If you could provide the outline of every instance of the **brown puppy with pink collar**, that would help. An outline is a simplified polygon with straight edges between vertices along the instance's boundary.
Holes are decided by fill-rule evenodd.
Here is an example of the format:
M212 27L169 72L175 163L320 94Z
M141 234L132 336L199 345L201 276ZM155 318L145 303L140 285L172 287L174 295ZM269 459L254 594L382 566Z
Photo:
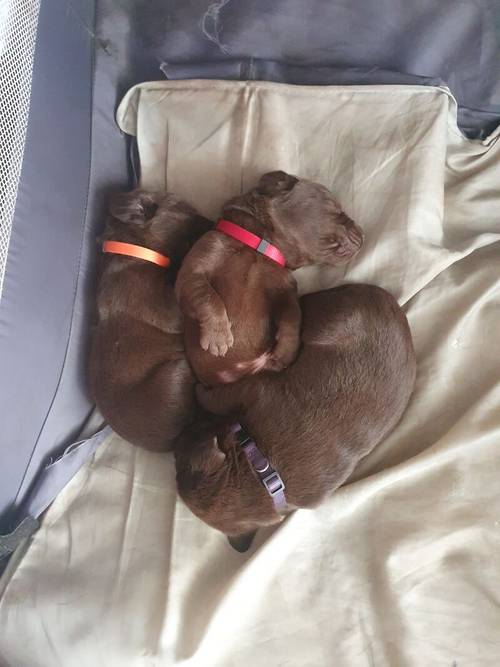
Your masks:
M361 230L343 211L328 189L319 184L278 171L265 174L252 191L233 199L224 206L217 230L205 234L193 247L184 260L176 282L176 292L181 309L185 316L185 340L187 357L199 380L208 386L234 381L243 375L264 369L278 371L288 366L296 358L300 340L300 312L295 279L290 271L306 265L323 263L333 265L345 263L359 251L363 238Z
M380 288L366 285L346 285L302 298L303 320L302 347L296 362L281 373L265 373L246 377L233 384L207 389L198 384L198 398L203 407L217 415L225 416L229 424L240 423L244 429L235 433L233 428L204 430L202 426L184 435L175 450L179 493L192 512L211 526L227 534L235 548L245 551L258 527L277 523L293 509L313 507L347 480L360 460L388 435L401 418L413 389L416 371L415 355L406 317L392 296Z

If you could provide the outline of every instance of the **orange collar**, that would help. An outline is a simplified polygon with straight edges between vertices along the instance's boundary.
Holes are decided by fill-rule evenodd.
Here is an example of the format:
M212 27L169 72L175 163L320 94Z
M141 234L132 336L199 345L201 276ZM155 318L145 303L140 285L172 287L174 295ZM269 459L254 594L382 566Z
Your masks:
M138 245L114 241L105 241L103 245L103 252L128 256L144 260L155 264L163 268L167 268L170 264L170 260L168 257L150 249Z

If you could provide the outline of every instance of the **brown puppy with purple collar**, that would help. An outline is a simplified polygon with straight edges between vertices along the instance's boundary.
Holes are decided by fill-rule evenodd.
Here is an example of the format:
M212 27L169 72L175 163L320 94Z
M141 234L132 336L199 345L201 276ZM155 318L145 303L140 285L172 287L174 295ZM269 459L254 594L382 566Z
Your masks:
M356 466L395 426L403 414L413 389L416 371L415 355L406 317L392 296L381 288L365 285L346 285L302 298L303 319L302 348L295 363L281 373L264 373L246 377L233 384L207 389L198 384L198 400L206 409L240 424L256 446L241 448L230 429L206 431L201 427L184 435L176 449L177 478L179 493L193 513L210 525L228 535L234 547L245 551L258 527L279 522L286 513L298 508L311 508L346 481Z
M185 340L187 357L199 380L208 386L231 382L246 374L263 370L282 370L295 359L299 348L301 316L295 280L290 270L312 264L342 264L354 257L362 245L363 233L344 212L329 190L322 185L278 171L265 174L253 190L230 201L223 207L222 214L225 231L211 231L199 240L185 258L176 282L176 292L181 309L185 316ZM244 239L249 237L257 240L252 250ZM259 251L254 250L260 240Z
M117 433L130 442L145 449L161 451L170 449L173 441L198 413L194 392L195 379L184 354L182 317L175 298L173 283L183 257L195 241L213 225L189 205L170 193L135 190L114 196L103 236L107 252L102 256L102 267L97 298L97 323L93 333L90 360L90 385L94 399L103 416Z

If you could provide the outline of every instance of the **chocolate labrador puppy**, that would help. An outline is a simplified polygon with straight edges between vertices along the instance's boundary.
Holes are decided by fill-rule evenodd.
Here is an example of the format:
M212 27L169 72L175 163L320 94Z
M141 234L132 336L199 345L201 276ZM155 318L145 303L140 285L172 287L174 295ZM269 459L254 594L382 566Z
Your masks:
M295 363L281 373L266 373L246 377L233 384L210 389L197 385L198 399L207 410L231 417L231 423L241 423L242 429L204 433L200 430L185 435L191 440L180 439L176 455L178 491L192 512L211 526L225 533L237 550L247 549L258 527L276 523L295 508L311 508L346 481L356 466L398 423L409 400L415 382L416 364L409 327L405 315L391 295L378 287L363 285L347 285L302 297L303 317L302 348Z
M278 371L288 366L296 358L300 340L300 312L295 279L290 271L305 265L323 263L334 265L345 263L359 251L363 238L361 230L343 211L328 189L319 184L278 171L265 174L253 190L228 202L224 207L217 227L199 240L185 258L176 283L176 291L181 309L186 317L185 324L186 354L199 380L208 385L232 382L244 375L264 369Z
M195 415L194 377L184 355L182 319L174 294L173 281L183 258L193 243L213 225L186 203L169 193L136 191L116 195L112 202L104 234L102 269L97 298L98 321L93 336L90 359L90 385L96 403L105 418L116 432L131 443L150 450L167 450Z

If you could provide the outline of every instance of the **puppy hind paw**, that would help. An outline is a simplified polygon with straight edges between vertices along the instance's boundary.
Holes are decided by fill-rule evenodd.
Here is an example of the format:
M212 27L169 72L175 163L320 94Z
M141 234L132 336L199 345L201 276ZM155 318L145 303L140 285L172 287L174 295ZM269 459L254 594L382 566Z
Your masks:
M298 339L296 342L290 343L287 346L283 345L283 341L280 341L270 355L268 360L265 366L265 370L279 372L287 368L296 360L298 353L300 342Z

